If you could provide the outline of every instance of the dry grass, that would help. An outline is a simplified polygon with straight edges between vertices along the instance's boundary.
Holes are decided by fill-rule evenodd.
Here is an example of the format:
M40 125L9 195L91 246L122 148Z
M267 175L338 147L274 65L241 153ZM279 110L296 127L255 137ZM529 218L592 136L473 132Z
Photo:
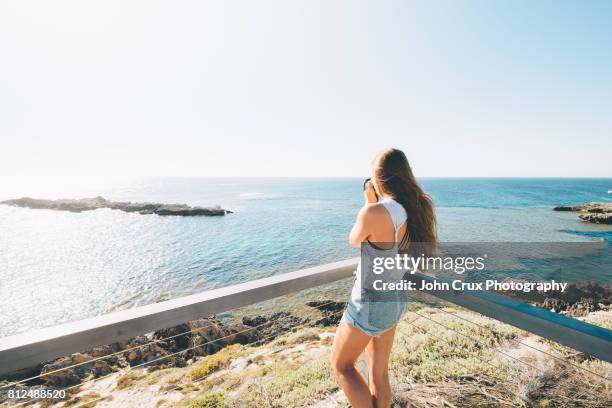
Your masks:
M409 319L418 318L412 325L402 324L398 334L392 362L392 373L395 380L395 401L398 406L432 408L442 406L470 407L474 406L485 407L511 406L516 407L612 407L612 395L609 381L600 382L600 378L580 369L584 368L601 375L611 375L611 365L598 360L589 360L572 350L556 344L552 348L550 342L541 342L537 348L561 356L577 366L565 364L547 354L538 351L517 342L525 343L526 333L499 322L464 311L453 311L457 317L433 309L418 311L449 328L448 329L425 318L412 315ZM467 318L478 325L468 323L458 317Z
M119 378L117 382L117 389L124 389L132 387L147 377L147 373L143 370L134 370L128 372Z
M610 381L602 381L597 375L612 376L612 365L589 357L560 345L540 339L512 327L467 311L424 307L416 310L423 318L410 311L398 328L391 364L391 378L394 390L394 406L422 408L455 407L581 407L592 408L612 406L612 391ZM327 406L336 406L338 386L330 367L331 328L305 328L282 336L263 346L253 347L234 345L202 359L191 367L162 370L152 373L141 371L129 372L118 380L117 389L129 388L131 393L138 393L138 384L147 387L159 382L159 392L165 396L172 391L180 391L184 396L178 401L162 403L179 407L201 408L224 407L302 407L328 401ZM612 313L591 314L586 319L604 327L612 327ZM562 357L574 365L565 364L518 342L527 343L545 351ZM587 374L586 369L596 374ZM471 320L472 324L460 318ZM444 327L428 319L441 323Z
M250 383L240 405L247 407L301 407L316 402L339 388L332 374L329 359L320 361L316 361L303 365L288 365L284 363L277 363L262 372L258 380Z
M109 395L110 396L101 397L100 393L94 392L90 392L77 398L72 399L66 402L64 406L67 407L77 406L80 408L91 408L95 407L99 403L105 401L112 401L113 397Z
M190 376L192 380L196 380L201 379L220 369L225 368L234 359L241 355L244 350L244 346L237 344L229 346L212 355L205 357L202 362L192 369Z

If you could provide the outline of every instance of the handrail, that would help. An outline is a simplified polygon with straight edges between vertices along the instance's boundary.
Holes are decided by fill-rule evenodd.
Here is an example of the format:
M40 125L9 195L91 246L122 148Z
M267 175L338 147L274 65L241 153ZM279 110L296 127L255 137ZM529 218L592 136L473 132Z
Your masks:
M302 290L316 287L352 276L359 258L346 260L238 284L166 301L7 337L0 339L0 374L6 373L33 366L42 362L97 346L126 340L142 334L194 320L207 316L260 302ZM612 363L612 331L604 328L558 314L489 292L475 291L423 291L441 299L522 329ZM410 280L441 280L427 275L415 274Z
M556 342L608 362L612 363L612 330L559 314L488 291L465 290L461 291L451 290L423 290L423 292L462 307ZM416 281L419 288L420 280L432 281L447 281L447 279L416 273L410 280Z
M319 286L352 276L359 259L354 258L216 289L157 303L120 311L11 336L0 338L0 374L9 373L76 352L83 351L99 345L104 345L122 341L153 331L178 325L193 320L271 299L294 292Z

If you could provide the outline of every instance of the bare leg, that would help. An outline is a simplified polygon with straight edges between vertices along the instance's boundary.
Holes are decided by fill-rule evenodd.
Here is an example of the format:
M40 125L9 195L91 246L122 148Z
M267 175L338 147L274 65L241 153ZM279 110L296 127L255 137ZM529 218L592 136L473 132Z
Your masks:
M336 332L332 349L332 366L336 376L350 404L355 408L373 408L372 396L363 377L355 368L355 364L359 356L370 341L371 337L360 330L352 326L343 318L340 322Z
M392 392L389 377L389 359L393 343L395 332L395 327L383 333L380 337L374 337L368 344L366 350L366 360L368 365L369 375L369 389L372 396L375 408L386 408L390 407L392 396Z

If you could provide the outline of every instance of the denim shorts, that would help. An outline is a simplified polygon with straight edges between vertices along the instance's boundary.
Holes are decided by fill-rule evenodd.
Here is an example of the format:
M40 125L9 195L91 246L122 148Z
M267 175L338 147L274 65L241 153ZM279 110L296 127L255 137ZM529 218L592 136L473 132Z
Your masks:
M372 337L378 337L396 325L407 310L407 298L405 292L387 292L383 294L369 291L372 286L372 281L377 275L373 273L371 261L363 264L360 260L350 298L343 316L347 322ZM398 253L398 248L396 242L391 249L381 249L368 241L361 246L361 259L373 259L379 256L392 256ZM399 270L386 277L389 279L399 281L404 275L404 270ZM394 221L395 232L406 219L405 215ZM400 204L396 204L394 208L399 208L404 211Z
M348 303L344 315L345 320L351 325L359 329L371 337L378 337L396 325L405 313L407 308L407 302L400 300L397 302L355 302L351 299Z

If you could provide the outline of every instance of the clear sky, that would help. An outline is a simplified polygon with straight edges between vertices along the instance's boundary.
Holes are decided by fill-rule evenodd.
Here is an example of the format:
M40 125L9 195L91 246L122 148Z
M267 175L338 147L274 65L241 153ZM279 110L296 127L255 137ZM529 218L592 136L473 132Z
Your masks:
M612 1L258 1L6 1L0 2L0 175L352 176L366 175L375 152L388 145L405 150L418 176L612 176Z

